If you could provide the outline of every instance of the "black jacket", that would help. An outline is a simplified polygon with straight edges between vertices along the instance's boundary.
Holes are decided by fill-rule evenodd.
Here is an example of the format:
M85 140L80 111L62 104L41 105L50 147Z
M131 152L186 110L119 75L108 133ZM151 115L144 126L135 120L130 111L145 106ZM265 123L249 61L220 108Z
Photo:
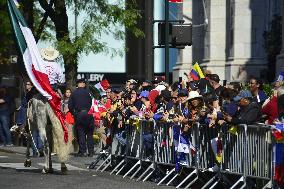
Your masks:
M259 104L255 102L251 102L248 106L244 107L243 107L239 110L237 112L233 117L231 122L234 124L252 124L260 120L261 116L261 108Z
M68 107L70 111L73 115L83 110L89 111L90 108L92 104L92 100L89 92L90 91L84 88L77 88L72 94L70 98L68 103Z

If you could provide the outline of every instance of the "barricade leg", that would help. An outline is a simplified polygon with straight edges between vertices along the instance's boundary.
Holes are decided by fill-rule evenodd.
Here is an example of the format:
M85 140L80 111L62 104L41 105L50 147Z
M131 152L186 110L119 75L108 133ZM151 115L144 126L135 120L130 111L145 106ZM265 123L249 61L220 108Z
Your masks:
M96 170L97 171L98 171L103 167L106 162L107 164L107 161L110 161L111 163L111 153L105 160Z
M109 163L100 171L102 172L106 170L111 164L111 161L109 161Z
M156 185L160 185L172 174L175 170L175 168L173 168L170 172L166 174L166 176L162 178L162 180Z
M141 169L142 167L141 165L130 178L131 179L133 179Z
M180 188L193 174L197 174L197 170L196 169L190 173L177 187L175 188Z
M229 189L232 189L236 187L240 182L244 182L244 177L243 176Z
M206 183L201 189L204 189L208 187L217 177L217 175L216 175Z
M193 185L198 179L198 176L194 179L185 187L186 189Z
M168 186L172 183L179 174L175 174L173 178L166 184Z
M124 168L127 164L126 163L117 171L116 175L118 175Z
M151 175L152 175L155 170L154 168L143 180L144 183Z
M213 189L218 183L220 181L216 181L209 189Z
M125 159L124 159L111 171L110 175L112 175L125 161Z
M152 163L142 174L137 180L138 181L140 181L147 173L150 169L154 169L154 164ZM143 179L143 181L144 181L144 180Z
M262 189L273 188L271 179Z
M122 177L124 178L134 170L137 166L141 164L141 162L139 159L136 164Z

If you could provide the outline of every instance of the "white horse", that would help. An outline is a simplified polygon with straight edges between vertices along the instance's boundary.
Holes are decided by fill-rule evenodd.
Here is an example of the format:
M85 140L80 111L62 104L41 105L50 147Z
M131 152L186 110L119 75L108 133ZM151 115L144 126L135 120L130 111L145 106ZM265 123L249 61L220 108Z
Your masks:
M29 103L27 111L28 121L28 126L30 133L29 137L31 137L31 133L36 129L38 129L40 137L43 143L43 147L45 158L45 164L42 173L53 173L51 158L51 150L52 146L51 145L53 140L54 151L57 153L59 161L61 162L61 173L67 173L67 168L65 164L68 158L71 148L71 135L69 130L68 134L69 138L67 143L65 143L63 130L60 122L58 118L57 118L48 102L45 102L36 98L32 98ZM31 162L29 150L32 141L34 140L31 138L27 140L27 146L26 159L24 165L27 167L31 166ZM48 124L49 119L52 125Z

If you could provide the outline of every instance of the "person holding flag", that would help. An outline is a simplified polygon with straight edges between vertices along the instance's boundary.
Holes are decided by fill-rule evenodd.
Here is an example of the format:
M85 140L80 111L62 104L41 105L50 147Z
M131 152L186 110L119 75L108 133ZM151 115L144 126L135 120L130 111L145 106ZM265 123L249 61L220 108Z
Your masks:
M41 56L31 29L28 26L13 0L7 0L8 11L10 18L12 27L15 35L15 39L17 43L19 49L19 53L22 55L24 66L30 80L41 95L45 97L53 110L56 116L59 120L61 124L64 134L64 140L66 144L68 141L68 129L65 124L64 116L61 110L61 100L59 96L53 89L49 78L49 74L45 66L45 62ZM54 61L57 54L55 51L49 51L44 58Z
M58 85L61 84L65 83L65 77L61 68L58 63L55 62L59 55L59 52L55 49L52 47L48 47L47 48L43 48L40 52L42 57L44 61L44 66L48 75L49 81L54 91L58 91ZM62 95L59 91L59 93L62 97Z

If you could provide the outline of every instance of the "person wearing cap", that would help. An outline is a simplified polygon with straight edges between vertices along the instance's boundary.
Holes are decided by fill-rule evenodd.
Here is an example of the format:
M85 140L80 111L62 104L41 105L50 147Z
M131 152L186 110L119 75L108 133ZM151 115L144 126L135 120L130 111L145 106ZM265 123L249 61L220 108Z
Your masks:
M274 87L275 91L276 90L284 84L284 71L282 71L278 76L276 80L272 83Z
M142 113L144 114L148 112L151 111L151 104L148 98L149 94L149 91L142 91L139 96L140 101L142 102L142 106L141 107L140 112L144 112Z
M137 81L133 79L130 79L126 81L125 86L126 91L128 91L128 92L134 88L134 87L137 83Z
M224 115L224 119L229 123L236 124L234 125L241 124L252 124L260 120L261 116L261 112L260 105L252 100L253 97L250 91L248 90L241 90L237 96L232 99L237 102L238 102L239 108L239 109L234 116L231 116L227 114Z
M81 157L86 156L87 149L88 147L88 154L91 158L94 154L94 150L93 135L94 129L93 120L93 116L90 114L88 114L92 104L92 101L91 96L89 90L84 87L86 87L86 83L84 79L80 79L78 80L77 81L77 87L74 91L70 97L68 104L69 111L71 112L75 119L75 128L77 132L79 148L79 152L78 152L77 156Z
M190 91L188 95L187 102L188 100L188 115L185 120L182 121L187 124L184 125L191 125L191 124L199 119L203 103L202 104L203 99L202 95L201 95L196 91Z
M214 90L216 95L219 96L220 96L221 93L224 88L219 83L220 80L218 75L216 74L210 74L209 78L209 82L211 86L212 86Z
M65 77L63 73L63 71L59 65L55 60L58 58L59 54L59 52L55 49L52 47L49 47L41 49L40 54L41 52L41 57L42 57L44 61L44 65L46 70L46 72L48 75L49 81L53 89L53 90L57 91L57 85L65 83Z

